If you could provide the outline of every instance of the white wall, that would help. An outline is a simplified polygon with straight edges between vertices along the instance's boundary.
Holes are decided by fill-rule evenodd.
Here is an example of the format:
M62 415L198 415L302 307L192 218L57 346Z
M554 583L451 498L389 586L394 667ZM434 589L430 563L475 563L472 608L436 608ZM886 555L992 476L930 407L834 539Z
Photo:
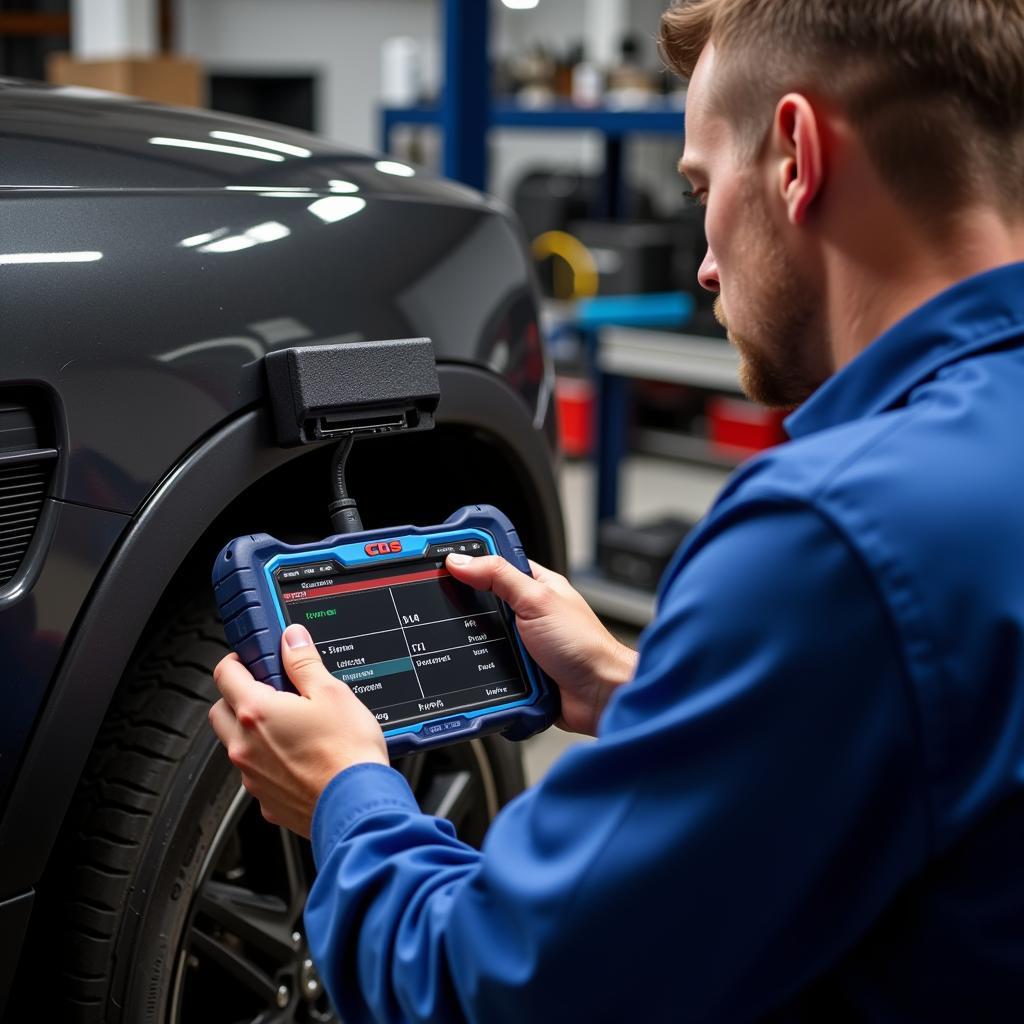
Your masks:
M178 0L178 52L198 59L212 71L251 70L311 71L319 74L319 133L359 147L375 147L378 143L377 110L380 87L380 53L383 40L396 35L409 35L435 46L438 32L436 0Z
M383 41L394 35L409 35L422 41L425 51L434 51L433 80L439 75L440 0L177 0L178 49L182 54L196 58L214 72L247 71L316 72L319 76L319 133L364 149L379 146L377 111L380 94L380 54ZM507 201L515 183L527 169L540 165L599 171L603 160L601 139L592 133L494 132L491 137L491 191ZM540 0L537 8L527 11L510 10L492 0L492 53L521 50L534 41L564 48L583 37L586 0ZM682 143L638 140L630 149L630 171L667 195L675 188L668 170ZM650 39L656 34L658 13L668 0L629 0L631 25ZM434 132L421 131L428 164L438 151ZM653 43L645 47L647 56L653 55Z

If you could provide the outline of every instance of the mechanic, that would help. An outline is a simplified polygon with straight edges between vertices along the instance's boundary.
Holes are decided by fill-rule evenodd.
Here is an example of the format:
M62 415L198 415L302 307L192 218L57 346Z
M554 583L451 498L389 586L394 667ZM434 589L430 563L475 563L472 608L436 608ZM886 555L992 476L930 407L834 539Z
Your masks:
M285 631L284 664L301 697L263 687L232 657L219 664L212 723L267 818L312 838L319 873L305 914L311 946L328 988L344 1020L497 1021L1019 1020L1024 1001L1024 242L1024 2L1016 0L695 0L675 4L662 18L662 51L689 86L683 171L706 210L708 253L700 272L742 357L744 387L755 401L797 409L786 422L791 441L742 466L669 568L638 656L613 640L566 580L538 566L532 579L496 558L449 558L452 573L473 586L491 589L515 609L527 648L561 687L565 728L598 737L569 751L542 781L499 814L480 852L458 842L449 823L421 814L402 776L390 768L375 718L328 675L302 626Z

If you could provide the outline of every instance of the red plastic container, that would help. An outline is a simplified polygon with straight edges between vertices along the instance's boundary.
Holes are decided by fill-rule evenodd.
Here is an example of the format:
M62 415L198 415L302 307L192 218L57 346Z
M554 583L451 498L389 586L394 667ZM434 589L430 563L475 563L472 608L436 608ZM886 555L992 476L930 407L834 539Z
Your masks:
M561 448L566 456L578 458L589 457L593 450L595 389L593 383L587 378L557 377L556 382L556 400Z
M709 398L706 405L709 441L714 448L727 457L743 457L773 446L786 440L782 424L788 413L777 410L768 410L742 399L715 396Z

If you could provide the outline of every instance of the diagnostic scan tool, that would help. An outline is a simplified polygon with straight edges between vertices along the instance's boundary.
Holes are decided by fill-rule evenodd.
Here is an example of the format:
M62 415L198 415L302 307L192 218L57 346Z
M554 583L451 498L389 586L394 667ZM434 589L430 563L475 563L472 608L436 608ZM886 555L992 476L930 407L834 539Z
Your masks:
M281 634L288 624L300 623L308 629L329 672L355 694L376 715L393 756L494 731L519 740L548 727L558 715L557 691L524 650L510 609L490 593L478 591L454 579L445 568L445 555L454 552L475 556L498 553L527 574L530 568L512 523L496 507L477 505L461 509L439 526L340 533L315 544L287 545L266 534L242 536L226 544L216 560L212 579L227 638L255 678L279 688L291 688L280 663Z

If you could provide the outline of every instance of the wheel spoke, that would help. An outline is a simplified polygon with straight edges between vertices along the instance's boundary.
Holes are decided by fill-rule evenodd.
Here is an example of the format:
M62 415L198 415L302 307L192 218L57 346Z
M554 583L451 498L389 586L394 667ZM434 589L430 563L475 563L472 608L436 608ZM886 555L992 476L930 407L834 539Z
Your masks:
M244 1018L250 1024L285 1024L294 1019L297 1004L303 1020L337 1021L322 993L315 1004L309 1001L303 986L305 946L302 937L301 915L312 884L313 866L307 843L286 829L275 829L278 839L272 839L266 823L259 820L244 791L240 791L223 821L201 877L181 955L181 962L205 968L189 973L189 982L181 983L176 1003L190 1013L195 1006L218 1004L220 1019L234 1019L231 1012L253 1014ZM485 748L477 741L459 747L405 757L397 764L424 812L449 819L469 842L477 843L499 804ZM251 1004L241 990L249 992L259 1003Z
M278 987L272 978L245 957L211 936L193 927L189 934L189 944L192 953L198 957L204 957L215 963L246 988L255 994L263 1003L273 1005L276 998Z
M305 905L309 890L309 885L301 841L296 834L285 828L280 828L279 832L282 845L289 899L289 907L290 925L297 921Z
M286 1008L283 1010L267 1010L261 1013L250 1022L250 1024L292 1024L295 1018L292 1008Z
M473 778L471 772L464 770L439 773L430 779L429 785L420 802L424 813L446 818L456 823L472 808L474 797Z
M242 887L209 879L203 887L198 898L198 911L207 916L225 929L257 947L277 962L284 964L290 963L296 955L296 947L292 940L294 916L291 909L280 897L255 893ZM197 927L194 932L201 933Z

